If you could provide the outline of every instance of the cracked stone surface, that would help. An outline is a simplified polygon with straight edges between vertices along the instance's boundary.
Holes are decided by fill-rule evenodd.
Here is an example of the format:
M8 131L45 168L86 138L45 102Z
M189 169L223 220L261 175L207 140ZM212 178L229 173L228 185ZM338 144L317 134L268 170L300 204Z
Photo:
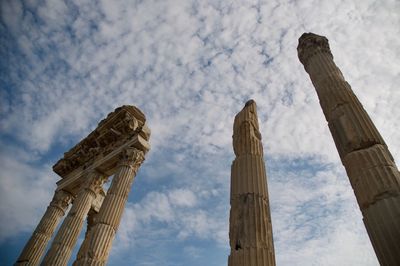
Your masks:
M339 69L334 62L327 38L311 33L305 33L299 38L298 53L299 59L308 73L315 88L324 114L342 162L345 168L363 216L363 220L377 257L381 265L400 265L400 173L383 139L365 110L355 95Z
M231 175L231 194L230 229L229 234L231 251L228 260L228 266L245 266L249 265L260 266L266 266L275 265L275 261L271 219L268 197L267 180L260 133L256 108L256 104L252 99L246 103L244 108L236 115L234 123L233 146L236 157L232 164Z

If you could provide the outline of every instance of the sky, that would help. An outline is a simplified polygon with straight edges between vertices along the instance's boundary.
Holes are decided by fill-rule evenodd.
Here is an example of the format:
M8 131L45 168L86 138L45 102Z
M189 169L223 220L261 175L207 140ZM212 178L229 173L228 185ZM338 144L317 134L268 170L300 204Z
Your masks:
M329 0L288 1L282 0L249 1L213 0L113 0L69 0L2 0L0 4L0 211L0 265L12 265L36 226L51 199L59 178L50 168L65 152L90 133L107 114L123 104L135 105L144 112L151 131L151 149L137 175L107 265L206 265L215 266L226 265L228 254L230 166L233 159L232 140L233 118L250 98L257 102L267 171L275 249L277 265L378 265L351 187L336 150L310 79L298 59L296 50L298 39L303 32L313 32L328 37L335 60L387 143L396 161L400 163L400 139L397 131L400 126L400 2L393 0ZM84 237L81 233L77 247Z

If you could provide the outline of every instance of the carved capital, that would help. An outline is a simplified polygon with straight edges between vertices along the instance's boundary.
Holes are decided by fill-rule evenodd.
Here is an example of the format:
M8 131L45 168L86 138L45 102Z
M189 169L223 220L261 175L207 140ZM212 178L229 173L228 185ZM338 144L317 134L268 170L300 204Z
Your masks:
M50 203L50 206L56 207L60 209L64 212L67 209L73 198L72 194L63 190L60 190L56 191L52 200Z
M135 148L127 148L121 153L120 158L120 165L126 165L135 168L139 168L141 164L144 160L145 159L144 154L144 152Z
M306 68L308 62L311 57L318 53L324 53L328 54L333 60L333 56L330 50L328 39L326 37L317 35L313 33L304 33L299 39L299 43L297 48L299 60L304 66Z
M85 182L83 186L83 189L89 190L96 194L96 195L102 191L102 187L105 182L106 182L108 178L109 177L96 171L91 171L87 176Z

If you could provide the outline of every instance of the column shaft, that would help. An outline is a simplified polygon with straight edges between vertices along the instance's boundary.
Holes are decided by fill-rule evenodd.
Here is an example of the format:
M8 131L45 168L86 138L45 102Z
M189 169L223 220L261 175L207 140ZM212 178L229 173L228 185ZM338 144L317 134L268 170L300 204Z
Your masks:
M256 110L256 105L254 101L249 101L243 109L235 118L234 127L233 144L236 157L232 164L231 173L231 193L230 232L229 232L231 251L228 260L228 266L271 266L275 265L275 260L271 220L269 204L265 165L263 157L263 150L261 140L261 135L258 129L258 120Z
M119 225L129 193L130 192L134 177L144 158L143 152L135 149L129 149L124 153L124 157L121 163L118 171L113 180L93 225L88 237L88 245L86 253L79 260L74 263L74 265L105 265L108 259L112 243Z
M381 265L400 265L400 174L384 141L370 118L344 78L340 70L335 64L329 47L328 40L324 37L309 33L300 36L298 49L299 57L310 77L319 97L320 103L343 164L345 168L359 205L368 234Z
M64 215L67 208L72 199L72 195L67 192L60 190L61 191L56 191L54 197L31 237L28 241L16 262L15 265L30 265L28 266L38 265L47 245L53 234L59 222Z
M73 266L79 265L80 261L83 260L84 260L85 255L88 250L89 244L89 238L90 232L93 227L94 223L94 220L97 215L97 213L91 210L88 215L87 220L87 228L85 233L85 237L82 243L78 252L77 257L74 263L73 262Z
M67 264L77 240L81 231L82 227L92 203L96 196L96 194L100 189L103 182L104 178L96 173L91 173L83 187L78 194L68 214L54 239L52 244L41 265L56 266L62 266Z

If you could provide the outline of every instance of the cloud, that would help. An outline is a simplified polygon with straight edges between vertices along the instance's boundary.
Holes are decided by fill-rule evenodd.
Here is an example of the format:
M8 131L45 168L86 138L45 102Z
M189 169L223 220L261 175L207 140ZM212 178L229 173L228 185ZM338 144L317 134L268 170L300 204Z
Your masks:
M275 250L285 250L285 252L276 254L277 264L288 265L302 265L302 261L306 261L311 265L333 265L339 263L343 265L378 265L377 259L372 256L373 250L362 224L362 217L355 200L353 192L342 168L335 165L329 165L321 169L316 169L312 167L308 167L304 170L292 168L285 171L272 171L269 185L272 202L272 217L274 232Z
M2 143L2 149L0 156L0 165L2 165L2 170L0 176L0 199L1 203L0 210L3 213L0 218L1 227L0 232L0 244L22 232L27 232L37 225L52 197L55 189L55 174L51 173L49 165L38 167L29 162L35 159L23 150ZM10 156L10 152L14 155L12 159Z
M399 66L400 6L398 2L333 0L329 1L147 1L1 1L0 37L3 45L0 50L2 56L0 86L0 127L2 143L8 143L7 152L1 153L1 198L3 211L9 213L0 221L10 226L1 231L0 241L34 228L33 216L39 219L50 198L56 178L50 172L50 166L67 150L96 127L97 123L116 107L126 103L135 105L145 112L152 131L152 148L138 176L140 188L134 202L128 203L113 252L124 252L134 246L152 247L164 255L167 261L178 261L169 257L171 240L197 247L197 241L211 241L214 249L199 247L199 254L217 254L225 263L228 233L229 188L230 164L233 158L231 143L233 117L249 98L256 99L265 153L269 168L270 196L278 262L283 265L309 264L330 265L332 260L344 265L376 265L349 183L346 179L311 82L297 58L297 39L305 30L327 35L336 62L385 139L398 163L400 159L400 141L397 135L400 118ZM156 260L151 254L142 261L150 264ZM24 194L32 200L26 202Z

